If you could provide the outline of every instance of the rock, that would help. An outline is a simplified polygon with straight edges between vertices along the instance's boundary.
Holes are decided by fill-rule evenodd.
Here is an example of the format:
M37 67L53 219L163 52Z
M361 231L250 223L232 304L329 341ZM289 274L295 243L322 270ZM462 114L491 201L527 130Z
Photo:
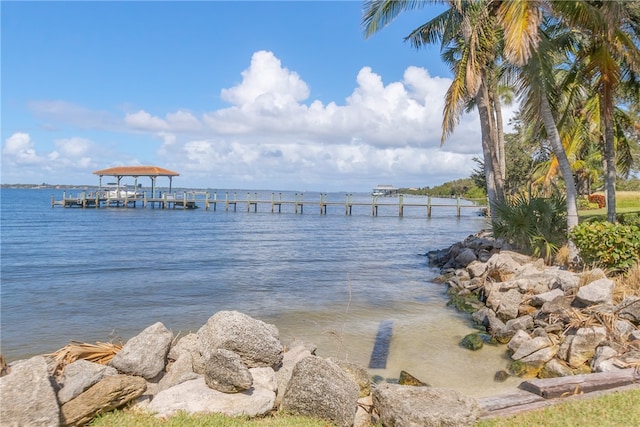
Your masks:
M594 357L591 363L591 368L593 372L608 372L612 371L619 370L611 359L617 356L618 352L610 346L603 346L598 347L595 352Z
M515 261L511 255L516 254L512 252L503 251L495 254L487 261L487 267L488 271L497 270L501 271L505 274L513 274L521 267L521 263Z
M480 277L485 273L487 269L487 265L486 263L475 260L468 264L466 268L468 273L469 273L470 278L475 278Z
M529 340L523 341L511 357L514 360L520 360L532 355L537 352L543 349L554 346L553 344L548 338L544 337L536 337ZM557 354L557 348L556 351Z
M580 276L565 270L555 269L554 273L555 279L552 288L558 288L566 293L566 292L577 288L580 286L581 280Z
M531 340L532 338L526 331L522 330L518 330L510 340L506 347L515 353L518 349L523 343Z
M560 289L553 289L553 290L539 294L535 295L531 298L531 305L538 307L542 307L546 303L553 301L556 297L564 297L564 292Z
M340 367L358 386L360 391L359 398L370 395L371 387L370 377L368 371L363 367L354 363L349 362L335 358L330 357L326 358Z
M278 384L276 379L275 372L272 367L260 367L256 368L250 368L249 370L253 379L253 388L262 388L273 392L277 392Z
M59 404L63 404L74 398L99 381L106 376L112 376L118 373L115 368L81 359L71 363L65 367L60 382L61 388L58 393Z
M461 340L460 345L465 348L471 350L475 351L481 349L483 346L483 341L478 333L472 333L467 335Z
M272 410L275 402L275 392L264 387L254 384L254 388L238 393L222 393L207 386L203 376L182 383L158 393L146 409L158 417L170 417L180 411L184 411L189 414L204 413L219 413L231 416L242 416L253 417L267 414Z
M197 334L193 333L189 333L178 340L176 344L172 346L167 357L175 361L177 361L185 352L191 355L193 373L204 374L204 370L206 359L200 354L200 342Z
M628 320L633 323L637 326L640 326L640 297L636 296L632 296L624 299L616 308L620 317L620 318Z
M496 336L501 342L512 339L510 338L515 335L517 331L524 330L532 330L534 326L533 316L529 315L525 315L517 318L508 320L505 325L504 328L497 333ZM507 338L504 340L501 338Z
M283 356L283 348L280 342L278 329L273 325L268 324L236 311L220 311L209 318L207 322L197 333L200 343L200 352L206 358L210 357L213 351L220 348L232 351L238 354L247 367L274 367L281 363Z
M575 334L571 342L570 348L567 356L567 360L570 366L577 367L583 364L594 356L595 350L602 342L606 337L606 327L587 327L578 329Z
M537 365L543 365L555 357L559 349L559 345L553 345L546 347L542 348L520 359L520 361L528 364Z
M307 343L299 341L294 341L290 347L290 349L284 353L283 357L282 364L276 371L276 377L278 385L276 401L276 406L280 406L281 402L294 368L297 363L301 360L312 355L315 350L315 346L310 347ZM313 352L309 350L312 348Z
M542 369L544 365L541 363L527 363L520 360L514 360L509 366L509 371L512 375L523 378L534 378L538 376Z
M496 292L496 291L491 292L487 300L487 305L493 309L498 317L503 321L516 318L518 314L519 307L522 301L522 294L516 289L510 289L505 292L500 291Z
M490 327L489 326L489 321L488 317L491 316L495 317L495 313L490 309L486 307L483 307L476 311L471 314L472 320L477 324L486 328Z
M402 385L411 386L429 386L428 384L423 382L407 372L403 370L400 373L398 384Z
M230 350L222 349L216 349L211 352L209 358L206 363L204 376L206 384L212 389L226 393L234 393L250 389L253 383L253 378L249 370L242 361L239 355Z
M166 373L158 383L158 391L164 390L186 381L194 379L198 377L198 374L194 372L193 361L193 357L191 353L187 352L182 352L178 357L167 369Z
M611 304L613 297L613 290L616 284L611 280L606 278L597 280L579 288L578 292L576 296L576 300L586 306L601 304Z
M499 382L503 382L507 380L510 376L510 375L507 371L503 370L499 371L497 371L494 376L494 381Z
M12 364L10 373L0 378L0 418L3 426L58 426L60 422L60 412L58 403L49 373L46 359L40 355L27 360Z
M547 362L541 371L538 376L541 378L551 378L567 376L574 374L572 370L566 363L561 361L556 358L554 358Z
M119 371L126 374L141 376L147 379L153 378L163 371L166 363L166 359L173 336L171 332L159 321L144 330L138 335L130 339L114 357L109 364Z
M143 394L146 388L146 382L142 377L117 374L119 375L107 376L97 383L73 399L61 406L61 418L65 425L77 426L81 426L92 420L97 414L107 412L117 408L135 399Z
M295 367L283 397L281 408L282 410L296 414L314 417L330 421L339 426L352 426L356 412L359 389L356 383L350 378L334 363L316 356L311 356L301 360Z
M357 410L354 421L354 427L374 427L376 422L372 413L373 407L373 403L371 395L369 395L358 399L358 405Z
M473 426L478 418L480 410L476 400L452 390L430 387L416 387L385 383L377 386L372 393L374 406L380 417L380 424L387 426L405 427L414 426L428 427L435 426L454 426L458 427Z

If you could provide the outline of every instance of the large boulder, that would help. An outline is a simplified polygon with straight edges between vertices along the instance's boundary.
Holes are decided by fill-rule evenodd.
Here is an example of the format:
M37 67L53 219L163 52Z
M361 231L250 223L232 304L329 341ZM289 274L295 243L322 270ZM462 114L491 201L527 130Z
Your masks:
M139 376L149 379L154 378L164 370L166 363L167 355L174 335L159 321L144 330L138 335L130 339L116 355L115 355L109 364L122 373Z
M317 356L310 356L301 360L295 367L282 400L281 409L288 412L328 420L339 426L347 427L353 425L357 407L357 402L359 395L359 386L338 366L332 362Z
M430 387L422 387L406 386L384 383L378 385L372 393L374 406L380 417L380 423L385 426L408 427L454 426L458 427L473 426L478 418L480 410L478 403L473 399L452 390Z
M281 363L283 355L283 348L279 338L279 332L276 326L261 321L236 311L220 311L209 318L206 324L202 326L197 333L200 345L200 351L206 361L214 351L221 348L232 351L238 354L247 367L275 367Z
M213 350L206 363L204 376L206 384L211 388L226 393L235 393L241 391L248 390L253 385L253 379L251 374L246 366L242 361L239 355L230 350L222 349Z
M159 417L169 417L181 411L191 414L200 413L219 413L231 416L244 416L253 417L267 414L272 410L275 402L275 393L274 388L275 376L272 370L272 379L267 386L259 382L257 376L254 380L253 388L242 392L230 394L221 392L208 387L203 376L195 379L186 381L168 389L159 392L149 404L147 410Z
M52 380L49 374L46 360L42 355L12 365L10 374L0 377L0 421L3 426L58 426L60 422L60 412L56 394L52 385Z
M99 381L106 376L112 376L118 373L115 368L81 359L71 363L65 367L59 383L60 387L58 394L59 403L63 404L74 398Z
M146 389L147 382L142 377L117 374L119 375L107 376L97 383L73 399L61 406L61 418L64 424L70 426L83 426L93 419L97 414L104 413L122 406L142 395Z
M282 363L278 368L276 372L276 378L278 384L276 402L276 406L280 406L283 397L294 368L299 361L314 354L316 349L315 345L302 341L294 341L289 347L287 351L284 353Z

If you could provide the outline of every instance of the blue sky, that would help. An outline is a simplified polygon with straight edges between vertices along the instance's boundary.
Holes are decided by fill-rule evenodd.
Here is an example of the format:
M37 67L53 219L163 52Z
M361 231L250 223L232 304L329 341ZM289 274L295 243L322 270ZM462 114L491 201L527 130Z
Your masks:
M186 187L324 191L366 191L381 183L407 187L431 186L469 175L476 165L471 158L482 156L477 112L464 115L453 136L440 146L440 130L444 95L450 83L450 73L440 60L438 47L417 51L402 40L410 31L440 11L431 7L404 15L367 40L361 26L362 1L273 1L117 2L1 2L2 38L2 183L97 184L96 170L119 165L156 165L180 172L173 185Z

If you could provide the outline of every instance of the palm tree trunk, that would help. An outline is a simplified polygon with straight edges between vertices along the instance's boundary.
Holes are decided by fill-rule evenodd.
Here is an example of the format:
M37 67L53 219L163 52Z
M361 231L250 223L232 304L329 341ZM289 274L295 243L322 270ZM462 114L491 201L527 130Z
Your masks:
M500 172L500 167L495 119L491 106L488 88L483 80L475 97L476 103L480 118L481 126L483 152L484 158L488 192L490 187L493 187L493 198L489 197L490 203L495 202L503 202L505 197L503 176Z
M496 121L497 143L498 161L499 159L500 171L503 182L507 183L506 182L507 178L506 163L505 142L504 135L504 127L502 115L501 102L500 97L494 87L492 95L494 109L495 113Z
M614 138L614 132L612 118L605 113L604 116L604 125L605 129L604 136L604 156L605 189L607 216L607 220L612 223L616 223L616 180L617 176L616 169L616 156Z
M548 100L543 93L540 103L540 112L551 147L558 161L558 165L561 174L565 182L566 190L567 220L567 232L571 231L578 223L577 200L577 192L575 182L569 161L559 135Z

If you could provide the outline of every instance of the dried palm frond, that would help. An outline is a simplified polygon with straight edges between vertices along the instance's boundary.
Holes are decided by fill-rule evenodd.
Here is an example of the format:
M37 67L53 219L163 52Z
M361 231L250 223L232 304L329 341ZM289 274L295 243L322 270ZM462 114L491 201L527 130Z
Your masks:
M601 325L596 313L592 313L588 314L580 310L574 309L570 310L569 317L569 321L568 321L565 329L565 333L571 329L577 329Z
M93 344L71 341L71 343L51 354L45 355L52 357L55 363L56 371L63 369L66 365L81 359L100 364L108 364L112 359L123 347L123 343L111 343L97 342Z

